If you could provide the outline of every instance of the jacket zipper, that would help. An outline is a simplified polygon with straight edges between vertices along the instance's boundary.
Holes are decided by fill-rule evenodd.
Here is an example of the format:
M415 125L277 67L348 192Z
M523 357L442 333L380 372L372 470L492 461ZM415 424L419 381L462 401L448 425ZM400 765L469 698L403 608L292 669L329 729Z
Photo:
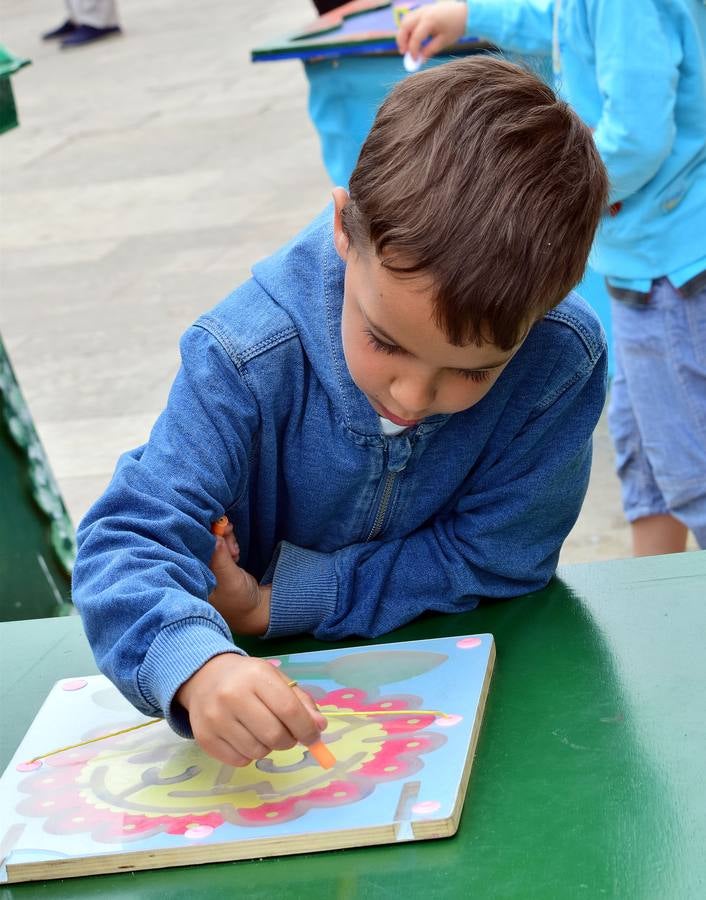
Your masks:
M371 541L380 533L389 504L398 472L389 472L387 473L379 508L376 516L370 531L366 538L366 542Z

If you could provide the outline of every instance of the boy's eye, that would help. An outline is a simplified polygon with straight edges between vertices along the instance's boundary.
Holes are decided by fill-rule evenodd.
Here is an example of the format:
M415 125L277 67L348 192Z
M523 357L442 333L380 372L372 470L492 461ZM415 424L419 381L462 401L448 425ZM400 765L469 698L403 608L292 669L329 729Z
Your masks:
M475 383L481 383L487 381L490 376L490 370L466 370L460 369L456 372L464 378Z
M400 348L395 345L386 343L380 340L370 331L366 329L365 333L371 346L372 346L374 350L393 355L403 352Z
M374 350L390 355L395 355L405 353L402 349L395 345L384 342L379 339L370 330L364 330L370 344ZM488 380L491 374L489 370L477 370L455 369L454 372L465 379L477 383L482 383Z

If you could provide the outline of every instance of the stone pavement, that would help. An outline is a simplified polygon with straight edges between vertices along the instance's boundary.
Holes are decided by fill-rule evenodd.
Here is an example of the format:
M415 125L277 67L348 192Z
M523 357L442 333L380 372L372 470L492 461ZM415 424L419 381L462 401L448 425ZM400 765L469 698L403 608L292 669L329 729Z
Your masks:
M278 247L325 205L330 189L306 107L307 81L298 61L251 65L248 49L309 20L315 8L306 0L237 1L118 0L125 35L69 52L38 40L41 32L59 24L64 14L62 0L3 0L3 41L14 54L32 58L33 64L12 79L22 127L0 137L2 213L0 217L1 279L0 330L75 523L106 484L119 453L143 441L164 403L178 363L178 337L190 323L246 277L251 263ZM596 459L587 503L562 555L563 563L617 557L630 554L604 421L596 437Z

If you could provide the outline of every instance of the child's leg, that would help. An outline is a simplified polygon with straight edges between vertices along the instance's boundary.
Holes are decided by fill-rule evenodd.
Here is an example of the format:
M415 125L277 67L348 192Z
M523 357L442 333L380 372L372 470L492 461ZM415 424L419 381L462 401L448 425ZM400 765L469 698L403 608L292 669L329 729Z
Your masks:
M655 515L641 518L631 523L631 531L634 556L648 556L669 553L683 552L686 548L688 530L685 525L670 515Z
M615 449L617 473L620 479L624 512L631 525L633 552L635 556L656 555L673 551L663 538L660 524L668 520L674 521L668 513L664 499L656 483L653 472L643 446L639 428L632 406L622 362L622 347L616 340L615 353L616 368L611 387L609 409L609 426Z
M613 323L617 368L612 391L609 422L616 448L626 516L634 526L635 553L671 552L682 547L683 528L691 528L701 547L706 547L706 293L688 298L682 297L665 278L655 283L648 305L635 307L613 300Z

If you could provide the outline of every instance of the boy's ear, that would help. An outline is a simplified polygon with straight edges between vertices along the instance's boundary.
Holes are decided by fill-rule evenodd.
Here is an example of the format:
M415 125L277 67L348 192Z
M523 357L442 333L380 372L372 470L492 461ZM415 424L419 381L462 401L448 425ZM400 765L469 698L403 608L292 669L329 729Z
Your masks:
M342 217L342 211L349 199L349 195L345 189L341 187L335 187L332 193L334 208L334 218L333 222L334 242L337 252L341 259L345 262L347 259L349 248L349 240L343 228Z

